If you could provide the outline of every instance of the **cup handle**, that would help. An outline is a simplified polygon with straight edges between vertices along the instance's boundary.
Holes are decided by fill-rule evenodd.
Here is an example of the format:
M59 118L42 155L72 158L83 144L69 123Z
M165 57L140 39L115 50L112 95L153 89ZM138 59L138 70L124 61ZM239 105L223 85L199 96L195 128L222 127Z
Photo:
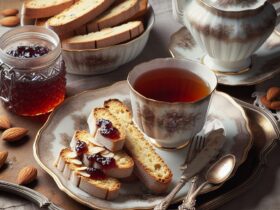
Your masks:
M189 0L172 0L172 6L173 16L179 23L184 24L183 18L184 10L183 12L184 6L187 2L187 1L191 1Z

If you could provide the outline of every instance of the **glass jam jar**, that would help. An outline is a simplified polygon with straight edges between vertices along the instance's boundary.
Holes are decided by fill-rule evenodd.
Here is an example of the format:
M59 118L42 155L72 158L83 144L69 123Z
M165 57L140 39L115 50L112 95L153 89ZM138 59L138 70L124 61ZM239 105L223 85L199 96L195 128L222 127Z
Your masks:
M66 78L65 80L65 65L61 55L61 50L59 37L52 31L44 27L32 26L24 26L22 27L18 27L3 34L0 38L0 96L5 107L16 114L26 116L33 116L45 114L50 112L65 99Z

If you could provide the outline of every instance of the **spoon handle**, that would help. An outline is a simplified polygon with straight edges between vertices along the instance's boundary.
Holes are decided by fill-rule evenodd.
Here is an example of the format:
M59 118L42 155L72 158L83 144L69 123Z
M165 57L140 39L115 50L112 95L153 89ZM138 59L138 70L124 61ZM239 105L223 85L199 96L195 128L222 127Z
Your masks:
M159 204L155 206L154 210L166 210L170 204L174 197L181 189L183 187L187 181L188 180L187 177L183 175L180 179L180 180L173 189Z
M184 202L179 206L179 210L195 210L196 201L196 197L201 190L209 183L207 181L203 183L191 194L193 195L188 196L186 200L184 200Z

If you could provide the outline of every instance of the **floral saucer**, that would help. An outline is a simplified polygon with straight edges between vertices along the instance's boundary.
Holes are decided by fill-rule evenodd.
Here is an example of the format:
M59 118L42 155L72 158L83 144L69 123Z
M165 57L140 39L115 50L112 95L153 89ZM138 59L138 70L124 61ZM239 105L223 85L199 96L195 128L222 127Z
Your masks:
M123 101L129 106L130 104L129 89L126 81L122 81L108 87L84 92L68 99L51 114L48 120L38 133L34 145L34 155L36 160L43 169L52 176L59 188L71 197L77 201L93 208L104 209L151 209L162 200L165 195L153 195L146 189L140 181L122 183L122 188L119 196L114 201L108 201L96 198L81 190L75 186L70 184L56 168L54 163L61 149L69 146L69 143L75 130L80 129L87 129L87 118L92 108L102 106L105 100L116 98ZM222 127L225 132L226 139L221 150L219 155L229 154L230 153L236 155L237 164L235 170L245 161L252 144L252 135L248 124L248 120L244 111L231 97L223 93L217 91L213 95L211 104L203 132L206 133L214 129ZM174 151L155 148L158 153L164 160L170 168L173 173L173 179L169 190L171 190L179 180L182 172L179 167L184 163L186 155L186 148ZM186 184L184 188L176 195L174 202L181 200L187 194L190 184ZM210 186L207 191L216 189L217 187ZM204 168L209 168L209 164Z
M248 85L254 85L262 82L266 80L271 78L280 72L280 65L279 61L280 49L280 33L275 29L271 35L261 47L260 49L253 54L252 59L252 64L250 68L242 70L236 73L222 73L212 69L217 75L219 84L227 85L231 86ZM182 27L182 28L173 34L170 41L169 46L169 50L173 57L177 58L181 58L193 60L197 62L203 63L206 54L198 45L189 31L186 27Z

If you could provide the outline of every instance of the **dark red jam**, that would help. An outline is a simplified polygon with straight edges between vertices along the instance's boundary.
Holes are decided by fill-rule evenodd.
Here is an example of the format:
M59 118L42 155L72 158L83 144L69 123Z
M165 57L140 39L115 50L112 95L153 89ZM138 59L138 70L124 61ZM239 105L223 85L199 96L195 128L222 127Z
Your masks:
M14 57L21 58L33 58L40 57L44 55L49 53L50 49L46 47L38 45L33 45L35 46L17 46L17 48L12 50L7 51L6 53Z
M86 153L88 150L87 144L83 141L78 140L76 143L75 148L75 150L78 154L79 155Z
M108 169L116 167L116 163L114 158L108 157L103 157L102 155L98 154L93 154L95 155L91 155L87 156L87 159L92 163L97 163L100 167L104 169Z
M111 122L111 121L104 119L99 119L96 124L100 129L100 131L101 135L102 135L107 138L114 139L112 140L120 138L120 135L119 130L114 127L113 126Z
M86 169L86 171L90 176L92 179L105 179L106 177L106 176L103 172L102 170L96 168L90 167Z

